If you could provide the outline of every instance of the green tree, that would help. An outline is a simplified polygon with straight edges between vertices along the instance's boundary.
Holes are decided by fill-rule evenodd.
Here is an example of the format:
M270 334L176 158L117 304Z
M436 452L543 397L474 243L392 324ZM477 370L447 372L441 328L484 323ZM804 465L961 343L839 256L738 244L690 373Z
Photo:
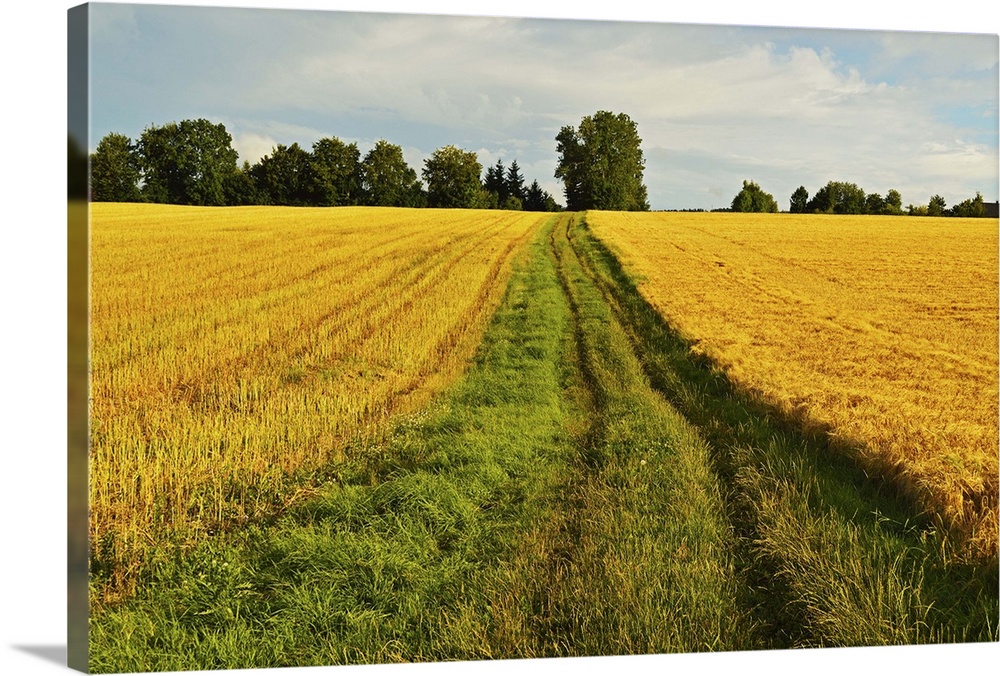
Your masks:
M939 217L945 215L946 203L944 199L939 195L935 194L930 199L927 208L927 216Z
M267 201L260 194L255 183L251 166L248 161L244 161L242 166L226 178L224 185L226 204L230 206L242 206L262 204Z
M846 214L864 214L866 195L860 187L852 183L831 181L819 190L806 206L807 212Z
M222 124L213 124L203 118L147 128L140 137L137 147L144 182L143 193L151 201L170 204L225 205L225 192L223 186L226 180L237 168L238 153L231 147L231 137Z
M516 159L511 162L505 176L504 183L508 199L504 201L510 204L514 203L510 201L510 197L516 199L518 203L523 204L525 197L526 190L524 184L524 177L521 173Z
M799 186L792 194L790 200L790 213L805 213L809 198L808 192L804 186Z
M884 213L885 209L885 201L880 194L876 193L866 195L864 213L871 215L880 215Z
M290 146L278 145L267 155L251 168L251 172L262 202L270 205L291 206L302 206L310 204L313 195L312 174L309 152L301 148L296 142Z
M890 189L887 193L884 202L884 213L888 215L901 215L903 212L901 194L896 189Z
M135 145L128 136L112 132L103 137L90 158L91 170L90 188L92 200L100 202L136 202L142 199L139 187L141 176L139 157Z
M486 203L486 193L480 181L482 168L475 153L449 145L436 150L431 157L425 160L422 175L427 185L427 197L429 206L441 208L483 208Z
M524 211L543 212L551 212L558 211L559 207L552 196L546 191L541 188L537 180L533 180L530 186L526 187L525 198L523 205Z
M405 161L401 147L383 139L376 142L373 148L366 154L361 163L361 181L366 204L373 206L402 207L413 207L422 206L425 201L422 190L422 186L415 171Z
M599 111L592 116L584 117L578 128L564 126L556 136L559 159L554 176L562 180L568 209L576 211L591 209L634 211L649 210L646 187L643 182L644 160L636 124L625 113L615 114L605 111Z
M360 153L355 143L347 144L334 137L321 139L314 143L309 158L309 178L311 195L310 202L318 206L342 206L355 205L361 203L361 188L362 182L360 160Z
M778 210L778 205L772 195L765 192L755 182L744 180L742 189L734 198L731 205L732 211L737 212L770 213L776 213Z
M505 178L506 172L502 160L498 160L496 165L492 166L487 169L483 184L484 189L493 196L491 200L491 208L499 208L507 199L509 195Z
M976 218L980 218L985 217L985 205L981 193L977 191L976 196L972 198L963 201L955 205L952 209L952 215L957 217Z

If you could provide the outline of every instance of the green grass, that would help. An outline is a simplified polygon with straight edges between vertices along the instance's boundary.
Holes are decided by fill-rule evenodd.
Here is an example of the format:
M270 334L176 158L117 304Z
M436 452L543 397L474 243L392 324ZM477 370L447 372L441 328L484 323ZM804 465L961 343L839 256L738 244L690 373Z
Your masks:
M574 215L554 216L516 267L504 298L464 379L424 413L402 420L384 443L350 448L347 462L323 469L330 480L270 519L224 530L192 548L160 544L146 562L136 595L116 605L94 606L90 623L91 671L142 671L677 652L829 645L862 645L957 640L996 640L997 572L955 562L931 525L844 459L735 392L723 375L691 357L687 347L640 298L632 282Z

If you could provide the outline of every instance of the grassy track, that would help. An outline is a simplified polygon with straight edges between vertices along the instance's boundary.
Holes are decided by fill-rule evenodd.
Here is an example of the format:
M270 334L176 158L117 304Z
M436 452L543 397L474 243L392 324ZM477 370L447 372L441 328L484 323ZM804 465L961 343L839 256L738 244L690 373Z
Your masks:
M318 493L280 516L205 541L189 551L161 547L149 557L137 595L124 603L96 608L91 621L92 671L125 671L639 653L957 640L996 640L996 572L950 567L925 524L907 522L907 507L788 428L734 395L719 375L692 360L575 215L554 216L515 268L507 292L465 377L426 412L403 421L386 445L352 449Z

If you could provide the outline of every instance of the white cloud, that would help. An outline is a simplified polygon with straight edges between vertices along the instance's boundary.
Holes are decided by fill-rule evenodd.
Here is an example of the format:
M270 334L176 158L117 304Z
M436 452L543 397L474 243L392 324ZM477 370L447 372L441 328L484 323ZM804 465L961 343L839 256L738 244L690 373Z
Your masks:
M245 132L233 135L232 147L238 152L240 163L247 161L254 165L261 159L271 153L272 149L276 147L278 143L272 136L250 132Z

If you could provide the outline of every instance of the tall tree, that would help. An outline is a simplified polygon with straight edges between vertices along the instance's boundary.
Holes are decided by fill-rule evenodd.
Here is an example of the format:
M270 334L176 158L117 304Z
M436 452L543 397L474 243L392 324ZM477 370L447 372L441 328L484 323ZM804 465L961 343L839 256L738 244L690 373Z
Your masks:
M320 206L346 206L361 203L361 182L360 153L355 143L346 144L339 139L332 137L314 142L309 160L311 203Z
M425 160L422 176L427 185L428 206L444 208L483 208L486 203L486 193L480 181L482 169L475 152L466 151L451 145L436 149L431 157Z
M143 192L150 201L173 204L216 205L225 204L225 192L223 186L227 176L236 171L238 154L231 146L231 137L222 124L213 124L203 118L147 128L140 137L137 145L144 182Z
M930 198L927 209L927 215L937 217L945 215L946 203L944 199L939 195L935 194Z
M777 203L772 195L763 191L760 186L751 181L744 180L742 189L734 198L731 205L732 211L737 212L770 213L775 213L779 210Z
M524 177L521 173L516 159L514 159L507 170L504 182L508 199L504 201L509 202L509 198L513 198L523 204L525 197Z
M809 196L808 192L804 186L799 186L792 194L790 200L790 213L805 213L807 209L807 205L809 200Z
M888 215L901 215L903 212L901 194L896 189L890 189L887 193L884 202L884 213Z
M313 192L311 179L310 154L295 142L291 146L277 145L270 154L262 159L250 170L263 202L273 205L290 206L302 206L310 204Z
M498 159L496 165L492 166L487 169L483 184L485 190L495 196L495 200L491 199L491 203L495 201L495 207L498 208L506 202L508 195L507 183L505 177L506 172L501 159Z
M141 176L139 159L136 149L130 138L124 135L112 132L103 137L91 157L91 200L101 202L134 202L142 200L139 185Z
M415 207L423 205L422 185L418 179L416 172L405 161L401 147L383 139L376 142L373 148L366 154L361 163L361 172L362 186L366 204L374 206Z
M644 161L636 125L626 114L599 111L592 116L584 117L578 128L564 126L556 136L559 160L554 176L563 180L568 209L576 211L590 209L633 211L648 210L647 189L643 182Z

